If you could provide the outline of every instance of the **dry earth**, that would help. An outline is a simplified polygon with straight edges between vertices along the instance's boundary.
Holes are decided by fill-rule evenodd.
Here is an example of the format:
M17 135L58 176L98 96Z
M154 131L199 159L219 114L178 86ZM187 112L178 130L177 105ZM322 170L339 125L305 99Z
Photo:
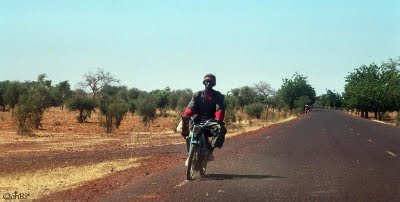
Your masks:
M178 121L172 112L169 118L157 118L149 127L142 124L139 117L130 115L123 121L121 127L110 134L104 133L104 129L99 126L99 117L98 113L93 113L89 123L81 124L76 122L76 113L53 108L45 112L43 124L43 128L36 130L34 136L20 136L15 133L16 125L13 121L9 112L0 112L0 196L15 192L29 194L28 199L56 200L61 199L83 200L100 198L115 190L132 183L136 182L142 178L169 167L185 159L186 154L182 139L179 134L172 132ZM228 138L251 134L258 130L267 130L269 126L262 122L255 120L251 126L232 125L228 127Z

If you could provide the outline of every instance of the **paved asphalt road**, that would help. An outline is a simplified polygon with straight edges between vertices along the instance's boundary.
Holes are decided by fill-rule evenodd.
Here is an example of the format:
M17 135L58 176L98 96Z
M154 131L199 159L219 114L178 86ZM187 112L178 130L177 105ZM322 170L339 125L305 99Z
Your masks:
M185 168L183 163L159 173L144 179L140 182L124 188L104 199L111 201L134 201L151 200L174 201L267 201L275 200L288 201L400 201L400 128L374 122L335 111L314 111L308 115L272 128L266 132L245 137L228 139L223 148L215 153L216 161L210 163L208 169L206 178L189 181L185 181Z

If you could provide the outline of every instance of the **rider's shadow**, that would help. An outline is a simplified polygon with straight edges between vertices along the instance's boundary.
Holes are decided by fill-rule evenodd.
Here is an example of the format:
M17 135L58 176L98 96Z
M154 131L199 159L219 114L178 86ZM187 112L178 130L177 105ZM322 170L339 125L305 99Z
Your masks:
M272 179L287 178L285 177L280 176L264 175L247 175L229 174L208 174L202 179L215 180L231 180L250 179Z

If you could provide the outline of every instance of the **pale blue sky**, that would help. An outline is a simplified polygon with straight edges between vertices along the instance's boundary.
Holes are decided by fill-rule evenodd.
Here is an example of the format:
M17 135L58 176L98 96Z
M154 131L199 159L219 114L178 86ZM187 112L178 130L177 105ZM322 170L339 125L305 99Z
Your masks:
M281 85L283 78L290 78L296 71L309 77L309 81L319 94L324 93L326 88L341 92L345 83L343 78L355 68L363 64L386 61L389 57L396 58L400 55L400 1L336 1L210 1L156 0L130 1L86 1L43 1L38 0L10 1L0 0L0 80L35 80L38 74L45 72L54 84L66 80L73 86L82 79L83 75L100 67L112 73L124 85L148 91L169 86L173 89L191 88L196 91L203 88L201 81L204 74L211 72L217 76L217 89L224 93L233 88L264 81L277 90Z

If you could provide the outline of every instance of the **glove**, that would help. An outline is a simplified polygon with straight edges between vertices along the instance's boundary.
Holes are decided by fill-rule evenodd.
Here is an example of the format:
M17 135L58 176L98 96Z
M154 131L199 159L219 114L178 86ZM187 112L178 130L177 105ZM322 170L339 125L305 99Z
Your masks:
M181 116L181 118L182 122L187 123L191 120L191 117L186 115L185 115Z
M222 121L218 119L216 119L216 122L221 125L225 125L226 124Z

